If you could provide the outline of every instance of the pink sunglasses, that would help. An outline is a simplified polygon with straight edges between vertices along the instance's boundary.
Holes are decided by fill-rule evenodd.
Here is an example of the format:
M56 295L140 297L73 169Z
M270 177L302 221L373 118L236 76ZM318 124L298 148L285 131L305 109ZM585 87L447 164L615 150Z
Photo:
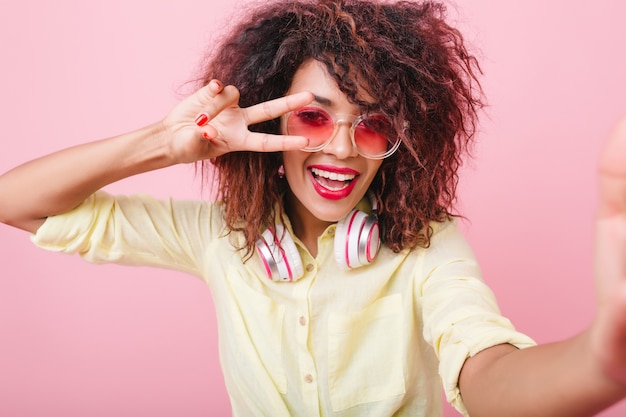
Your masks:
M287 114L287 134L308 137L310 145L302 150L312 152L320 151L334 139L340 124L351 125L350 134L353 145L361 156L372 159L382 159L391 155L396 151L400 144L399 138L395 137L393 127L389 119L383 115L379 114L357 116L342 114L332 114L318 107L304 107Z

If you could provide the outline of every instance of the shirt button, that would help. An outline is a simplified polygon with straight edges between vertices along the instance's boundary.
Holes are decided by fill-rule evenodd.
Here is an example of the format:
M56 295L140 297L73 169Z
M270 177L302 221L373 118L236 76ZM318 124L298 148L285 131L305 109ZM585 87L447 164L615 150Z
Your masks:
M313 376L310 374L308 374L304 376L304 381L307 383L312 383L313 381Z
M313 271L315 267L314 266L312 263L310 263L306 265L306 271L309 272Z
M298 320L298 321L301 326L305 326L307 324L307 320L305 316L300 316Z

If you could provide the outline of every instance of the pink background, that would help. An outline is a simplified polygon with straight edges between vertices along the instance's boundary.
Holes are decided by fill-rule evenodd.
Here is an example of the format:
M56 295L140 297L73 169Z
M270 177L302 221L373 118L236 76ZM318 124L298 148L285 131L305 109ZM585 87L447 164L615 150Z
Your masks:
M465 169L461 190L461 211L470 219L462 224L483 266L485 277L498 296L503 311L520 329L543 343L573 335L589 324L595 310L591 271L592 227L596 195L595 171L597 156L612 126L626 111L625 3L619 0L599 0L593 3L560 0L511 2L461 0L451 11L471 42L479 48L485 72L484 83L491 105L483 121L476 157ZM0 224L0 415L17 417L54 416L226 416L230 410L218 362L215 322L210 292L199 280L170 271L92 265L35 248L25 233ZM0 115L3 150L0 154L0 172L53 150L137 128L163 116L185 93L213 33L227 23L225 16L240 7L237 1L180 0L165 2L114 0L103 2L25 0L3 7L0 29L2 62L0 82ZM108 188L115 192L149 192L158 196L201 197L200 186L190 166L182 166L125 180ZM618 416L626 414L626 404L619 405L601 415ZM447 416L458 415L447 408Z

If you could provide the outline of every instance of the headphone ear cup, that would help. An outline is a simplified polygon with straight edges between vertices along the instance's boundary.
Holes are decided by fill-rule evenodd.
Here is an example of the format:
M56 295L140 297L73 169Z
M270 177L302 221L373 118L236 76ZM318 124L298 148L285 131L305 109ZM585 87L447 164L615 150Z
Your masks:
M266 271L268 278L274 281L295 281L299 279L303 276L304 272L303 266L296 246L292 238L282 225L276 225L275 229L269 228L262 233L261 237L257 240L256 245L257 251Z
M364 212L357 210L352 210L346 217L338 222L336 228L334 242L334 252L336 263L346 269L354 268L372 263L378 252L380 247L379 227L376 215L369 215Z

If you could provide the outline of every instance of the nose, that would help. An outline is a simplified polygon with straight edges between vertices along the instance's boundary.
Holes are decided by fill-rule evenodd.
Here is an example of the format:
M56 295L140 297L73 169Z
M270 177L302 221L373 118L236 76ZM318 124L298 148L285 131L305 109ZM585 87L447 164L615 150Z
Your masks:
M347 122L339 122L337 126L332 139L328 145L322 149L323 152L334 155L338 159L344 159L357 156L358 153L352 142L350 130L351 130L351 124Z

